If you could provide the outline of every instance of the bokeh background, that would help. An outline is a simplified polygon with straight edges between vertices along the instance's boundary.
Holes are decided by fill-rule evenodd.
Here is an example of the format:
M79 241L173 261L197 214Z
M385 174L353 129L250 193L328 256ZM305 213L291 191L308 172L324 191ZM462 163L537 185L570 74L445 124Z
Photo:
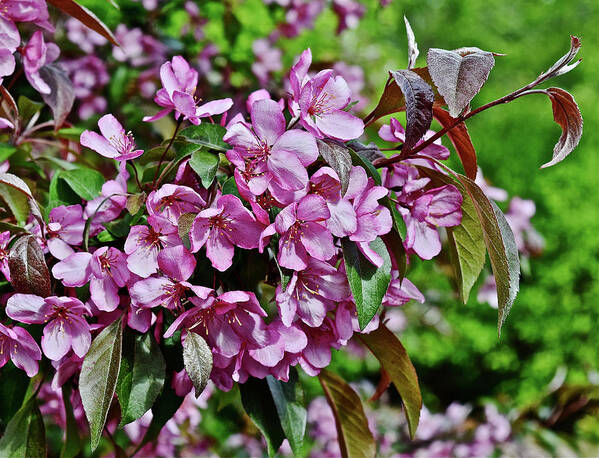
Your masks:
M552 120L551 104L546 97L532 96L484 112L467 122L485 177L494 185L536 203L536 214L531 221L546 241L542 255L525 261L520 291L501 336L497 337L495 309L477 301L475 290L466 305L458 302L441 255L439 262L413 263L408 276L426 295L427 303L405 305L406 327L399 335L419 373L425 403L430 411L443 411L454 401L476 407L492 401L515 421L529 417L543 418L543 409L553 409L562 402L567 410L571 400L563 390L586 390L588 403L561 422L547 423L539 439L555 452L561 441L599 443L599 423L591 404L599 381L599 200L599 3L595 0L564 1L444 0L394 0L384 8L379 0L363 0L364 14L357 26L336 34L338 18L331 8L324 8L311 29L304 30L296 37L279 39L275 46L282 50L282 68L273 70L266 87L276 94L288 68L303 49L311 47L317 65L323 68L341 61L364 69L363 113L375 104L390 70L407 67L407 43L403 15L411 22L421 53L417 64L424 67L427 48L434 47L448 49L469 46L507 54L496 58L496 65L473 106L481 105L529 83L568 50L570 34L582 38L582 64L575 70L550 82L574 94L586 122L580 146L563 163L543 171L538 167L549 160L561 129ZM146 31L153 28L172 49L191 56L202 52L209 42L219 48L206 79L214 94L247 93L260 87L251 71L252 64L261 59L268 65L269 56L252 48L256 40L268 36L285 16L280 6L259 0L207 1L196 2L203 19L201 40L181 33L190 23L181 1L167 2L158 11L146 12L139 3L123 0L119 11L106 0L82 0L114 30L121 21ZM137 73L134 69L119 70L107 85L108 111L133 119L142 117L139 102L122 103ZM351 381L369 380L376 385L379 377L378 366L373 360L339 352L334 355L334 369ZM226 410L222 414L205 412L202 426L210 435L223 435L237 426L227 420ZM317 382L306 378L308 397L321 393ZM146 100L148 112L152 112L151 100ZM378 125L368 133L374 139Z

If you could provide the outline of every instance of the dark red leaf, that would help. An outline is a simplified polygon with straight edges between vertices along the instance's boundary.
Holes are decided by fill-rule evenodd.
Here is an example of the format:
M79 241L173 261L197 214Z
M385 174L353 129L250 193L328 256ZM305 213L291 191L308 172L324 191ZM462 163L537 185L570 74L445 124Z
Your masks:
M95 31L104 37L114 45L119 46L119 44L113 34L103 22L95 16L95 14L83 6L72 0L49 0L47 1L68 15L78 20L91 29Z
M423 80L419 75L412 71L408 70L397 70L390 73L404 95L406 110L406 136L404 146L404 150L409 150L422 138L429 128L432 121L433 111L434 93L430 85Z
M455 149L461 161L467 176L472 179L476 179L477 169L477 161L476 152L470 138L466 125L462 122L447 132L447 134ZM445 128L453 124L455 120L446 110L435 107L433 111L435 119Z
M551 161L543 165L542 168L546 168L562 161L578 144L582 135L583 127L583 120L579 109L572 95L560 88L547 88L549 89L542 91L548 95L552 103L554 119L562 128L562 134L554 148L553 157Z
M50 107L52 111L56 130L61 127L72 108L75 97L72 83L69 78L67 73L60 65L54 64L49 64L41 68L39 72L43 80L48 84L51 89L51 94L42 94L42 98Z
M16 291L20 293L33 294L43 297L47 297L51 295L51 288L50 275L45 260L43 251L33 235L19 237L11 249L8 262L11 278L11 283Z

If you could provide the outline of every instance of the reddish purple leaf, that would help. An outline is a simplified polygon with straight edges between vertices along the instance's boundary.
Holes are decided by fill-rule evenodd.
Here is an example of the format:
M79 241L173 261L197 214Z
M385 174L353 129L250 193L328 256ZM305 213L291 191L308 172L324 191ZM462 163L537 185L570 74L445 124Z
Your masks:
M466 126L463 122L449 130L447 134L455 149L461 161L467 176L472 179L476 179L477 169L477 160L476 153ZM446 110L434 107L433 111L435 119L445 128L453 124L454 120Z
M28 235L19 238L14 244L11 249L8 262L11 276L11 282L16 292L28 294L34 294L43 297L47 297L51 295L51 286L50 275L45 260L43 251L33 235Z
M409 150L423 137L430 127L433 116L433 111L434 93L430 85L423 80L419 75L409 70L399 70L390 72L403 94L405 99L406 113L406 136L404 146L404 150Z

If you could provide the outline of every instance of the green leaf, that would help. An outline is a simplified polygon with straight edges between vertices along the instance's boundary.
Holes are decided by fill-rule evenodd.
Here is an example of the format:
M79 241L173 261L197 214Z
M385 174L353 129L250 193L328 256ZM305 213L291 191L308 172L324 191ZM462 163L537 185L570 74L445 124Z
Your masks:
M8 422L20 408L25 397L29 380L24 371L15 367L12 362L8 362L0 371L0 435L3 432Z
M177 136L182 137L188 142L202 145L214 150L224 152L230 149L229 145L222 140L222 139L226 132L226 129L218 124L202 123L203 124L190 126L182 130Z
M500 336L501 328L517 295L519 285L520 267L518 251L513 232L500 209L488 199L482 190L470 179L462 175L457 176L472 200L481 225L484 237L497 287L498 305L498 332Z
M378 329L367 334L361 334L360 338L379 361L381 365L387 372L400 395L403 403L411 438L413 439L418 425L422 403L422 398L416 372L408 355L404 347L394 334L381 323Z
M435 186L450 185L456 186L462 194L462 220L460 225L446 228L451 259L459 295L461 300L466 303L472 288L484 266L486 255L485 237L475 204L470 194L462 183L453 179L449 176L429 168L417 166L420 172L431 179Z
M92 452L96 449L99 443L111 403L114 395L120 368L122 345L122 316L103 330L93 341L82 365L79 383L79 388L85 413L90 425L91 447Z
M290 368L289 382L282 382L269 375L266 379L272 395L282 428L293 452L294 456L303 456L303 444L306 427L307 417L307 412L304 405L304 394L301 385L298 381L297 371L293 368Z
M94 170L86 168L79 168L77 169L61 171L60 174L60 178L66 181L75 193L85 200L89 201L99 196L103 185L106 180L100 173Z
M17 100L17 104L22 124L26 126L30 119L43 108L44 104L39 102L32 101L32 100L22 95L20 95Z
M81 135L85 129L78 127L69 127L67 128L62 128L57 131L56 135L60 138L65 138L74 141L79 142Z
M367 420L360 398L352 388L342 379L337 375L324 369L320 371L319 379L328 402L334 414L341 454L343 458L351 457L374 457L376 453L376 445Z
M250 378L244 383L239 385L243 407L248 415L262 433L267 443L268 453L271 457L275 455L282 443L285 437L275 404L268 385L267 381L263 379Z
M462 218L460 226L446 228L454 272L459 294L461 299L465 304L468 300L470 291L483 269L486 257L486 249L483 231L473 203L467 192L462 192L463 196L462 209Z
M241 198L234 177L229 177L224 183L222 187L222 191L223 195L230 194L234 195L240 198Z
M148 333L141 335L128 332L124 336L123 351L116 391L121 409L121 426L131 422L141 417L150 409L161 392L165 381L166 364L161 351L152 334Z
M0 196L6 202L16 219L20 224L24 224L30 213L30 199L33 199L31 191L26 183L17 176L10 173L0 173Z
M47 297L51 295L51 280L49 271L45 260L44 253L37 240L36 236L32 235L28 235L18 238L11 248L8 259L8 264L11 276L11 283L17 293L32 294L43 297Z
M193 332L187 332L183 346L183 358L185 370L189 376L194 386L196 398L203 392L208 382L212 370L213 364L212 352L203 337Z
M14 146L6 143L0 143L0 162L3 162L13 155L13 154L17 152L18 148Z
M391 277L391 262L389 254L383 241L378 237L370 243L370 248L380 255L384 262L379 269L369 261L360 251L355 243L346 239L342 240L343 253L345 262L346 272L350 287L356 306L360 329L364 329L376 313L387 290Z
M213 181L219 166L219 155L200 149L193 152L189 161L189 166L197 173L201 180L202 184L206 189L209 188Z
M34 397L32 397L20 408L8 424L3 436L0 440L0 456L8 458L45 458L47 453L45 435L45 428L40 410Z
M60 454L60 458L74 458L82 450L82 442L78 430L78 426L74 416L73 409L70 399L71 393L71 388L70 384L66 383L62 387L62 393L66 418L66 435Z

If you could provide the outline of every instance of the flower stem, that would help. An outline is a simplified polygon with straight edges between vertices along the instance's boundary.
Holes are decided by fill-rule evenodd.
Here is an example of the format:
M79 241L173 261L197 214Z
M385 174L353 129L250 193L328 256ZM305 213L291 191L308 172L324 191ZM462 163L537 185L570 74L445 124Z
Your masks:
M152 184L152 188L155 189L158 176L161 166L165 158L167 153L172 145L183 120L184 119L180 117L177 122L174 132L168 144L159 161L158 166L156 170Z

